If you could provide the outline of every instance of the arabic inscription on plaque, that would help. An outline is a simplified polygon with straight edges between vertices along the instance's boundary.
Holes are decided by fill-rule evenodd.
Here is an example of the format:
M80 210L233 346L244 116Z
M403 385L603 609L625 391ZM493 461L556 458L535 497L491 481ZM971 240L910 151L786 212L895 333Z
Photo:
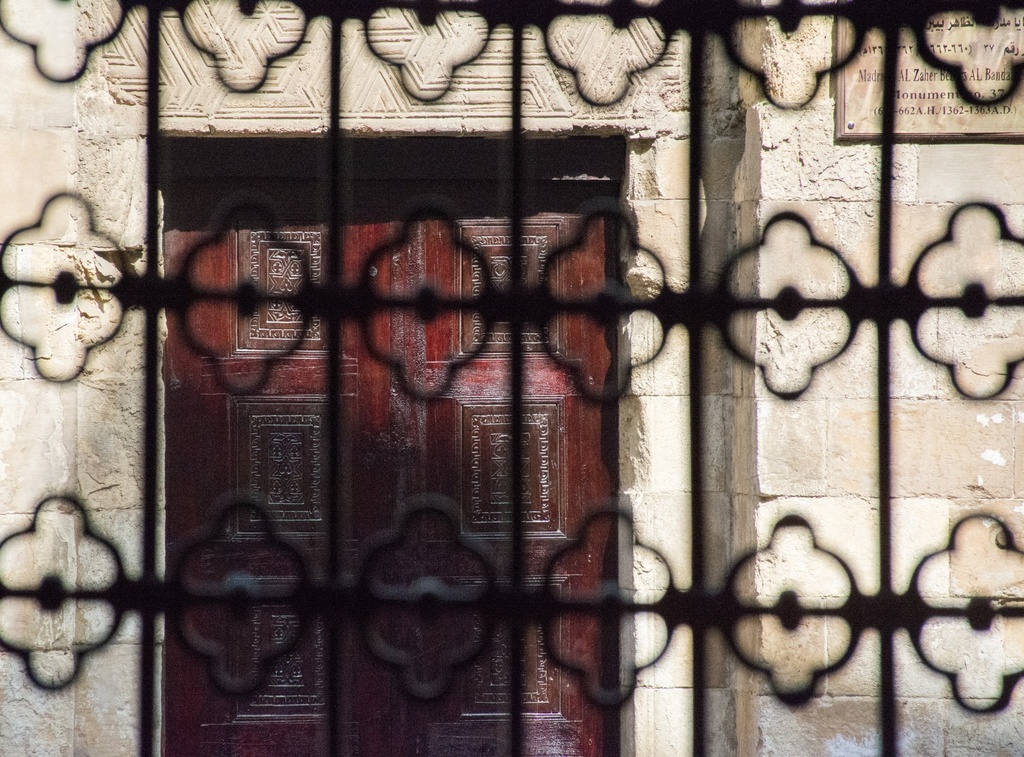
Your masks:
M967 89L980 99L990 101L1001 97L1012 84L1012 67L1024 63L1024 10L1004 10L994 26L977 25L971 15L950 13L934 16L926 24L924 38L931 52L942 61L956 65L959 72L953 73L927 65L918 54L916 38L906 29L901 33L898 48L895 134L904 138L1008 137L1024 133L1024 87L1019 87L1011 97L998 103L972 103L961 99L953 77L962 76ZM872 30L865 36L858 55L837 74L837 136L849 139L878 137L881 133L884 48L880 31ZM837 50L849 50L853 43L852 27L845 24L837 26Z

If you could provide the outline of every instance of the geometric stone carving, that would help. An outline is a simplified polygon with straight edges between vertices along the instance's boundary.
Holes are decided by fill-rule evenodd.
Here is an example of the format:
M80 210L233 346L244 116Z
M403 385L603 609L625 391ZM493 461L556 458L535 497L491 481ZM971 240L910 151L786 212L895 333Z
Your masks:
M511 31L506 27L492 28L481 53L462 65L479 44L483 28L464 13L441 13L435 26L422 26L422 35L406 21L412 12L390 10L387 17L374 16L368 41L366 25L356 19L345 22L342 31L342 128L380 135L507 132L509 124L511 84ZM254 82L226 71L227 58L215 58L190 42L182 19L169 14L162 20L161 128L172 133L316 134L327 131L329 103L330 22L321 16L308 21L304 36L294 51L268 64L265 81L254 93L233 92L220 80ZM683 133L684 92L680 42L675 39L655 66L650 63L664 42L651 22L637 22L626 31L581 33L563 26L552 43L563 55L562 63L581 66L575 76L592 84L594 98L603 97L594 72L567 51L572 38L583 38L589 52L617 71L619 84L628 79L626 91L612 106L596 107L587 103L577 89L574 73L556 65L547 54L543 32L532 27L523 33L523 117L526 130L551 132L592 128L644 135ZM145 94L145 35L142 15L131 13L117 38L96 52L99 83L116 103L141 104ZM254 46L266 57L279 48L269 44L265 24L239 25L234 31L229 51ZM298 23L278 10L273 15L284 31ZM428 102L411 95L410 91L433 98ZM602 23L586 17L575 24ZM598 50L605 36L610 49ZM403 65L387 63L380 55Z
M367 23L367 36L370 48L382 59L401 68L402 82L408 92L418 99L427 101L439 99L448 91L455 68L474 59L482 52L486 44L489 30L485 20L476 13L455 11L439 13L433 25L421 25L415 10L397 9L391 12L382 9L373 14Z
M256 4L251 16L242 13L237 6L215 0L194 0L186 9L182 17L185 32L196 47L214 58L220 78L231 90L250 91L259 88L266 76L270 62L295 50L301 42L305 28L305 16L298 7L289 2L264 0Z
M632 20L626 29L616 29L611 19L605 16L595 16L588 18L558 17L549 25L546 40L552 59L561 66L573 71L582 94L591 104L612 105L625 94L629 86L631 74L649 68L658 61L665 49L666 43L661 25L652 19L637 18Z

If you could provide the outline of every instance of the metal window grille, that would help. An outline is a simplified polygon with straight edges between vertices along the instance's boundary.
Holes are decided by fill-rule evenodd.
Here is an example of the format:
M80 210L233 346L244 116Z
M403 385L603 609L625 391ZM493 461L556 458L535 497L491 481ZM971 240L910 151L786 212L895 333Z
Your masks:
M225 292L203 289L182 272L165 272L161 266L163 160L169 139L161 130L160 13L187 11L184 0L115 2L117 25L85 45L78 68L63 76L50 67L46 37L27 38L13 22L5 31L34 50L39 71L53 81L78 81L98 48L120 35L129 10L146 9L146 245L138 271L111 254L121 274L107 281L86 280L66 265L45 279L19 276L19 236L11 236L3 248L2 295L41 292L63 306L84 296L142 317L144 357L141 469L141 573L129 577L115 543L96 537L115 565L107 581L82 586L52 575L30 585L15 579L10 557L0 578L0 604L29 600L48 613L74 602L100 604L114 615L108 634L70 651L76 663L109 642L118 625L137 617L141 628L138 705L139 754L160 754L160 627L177 634L181 618L197 606L244 614L266 603L288 604L307 626L317 619L325 625L327 671L341 665L340 624L363 624L382 607L409 610L418 618L468 610L512 632L507 664L513 672L526 666L527 626L568 613L615 625L642 612L693 634L692 754L709 753L708 650L713 635L728 640L745 665L771 672L739 651L738 629L745 618L773 618L790 631L810 617L846 622L851 636L847 651L794 690L775 687L776 696L794 706L808 701L821 677L846 665L863 636L878 634L878 719L882 754L897 755L901 737L894 655L897 635L906 631L921 655L922 629L934 618L962 619L981 632L998 620L1024 618L1024 607L980 595L952 607L929 602L915 579L905 590L894 582L892 328L905 322L913 333L928 314L944 308L978 320L994 310L1024 307L1024 291L969 282L942 294L927 291L915 274L931 248L921 251L908 281L894 275L894 203L898 69L896 55L885 55L880 136L872 146L880 156L875 276L869 284L834 252L849 285L837 294L808 294L789 286L769 296L740 294L728 283L744 263L742 249L716 274L712 264L724 251L707 249L702 233L701 180L706 168L708 49L717 39L735 64L764 85L766 75L737 51L746 20L773 19L790 32L807 16L827 15L847 22L858 44L874 28L892 50L902 30L915 35L925 62L954 78L961 100L980 107L1007 101L1020 81L1021 60L1014 58L1011 85L1001 97L983 99L963 85L959 67L928 49L924 32L936 14L958 12L987 24L1018 3L926 1L894 4L863 0L828 3L684 2L587 4L548 2L420 2L410 5L424 25L453 10L471 11L491 36L502 26L511 38L507 156L511 252L506 287L485 284L481 292L445 294L427 288L398 293L375 290L368 273L346 278L341 245L351 178L345 156L355 138L342 125L342 26L349 19L366 21L382 7L379 3L292 0L307 20L326 18L330 33L329 90L325 150L327 252L322 276L305 271L299 288L276 294L245 283ZM610 327L640 311L658 320L664 333L679 326L692 336L713 332L729 338L737 317L771 311L790 321L807 312L841 312L850 323L848 345L861 324L874 324L877 336L878 591L859 591L851 569L835 554L851 586L843 602L817 608L802 603L795 592L784 592L772 603L750 601L735 585L750 557L738 558L723 586L708 578L710 532L716 519L702 493L710 431L701 418L708 344L701 337L688 340L688 469L691 482L689 588L668 587L661 597L645 603L622 589L571 597L529 581L524 574L524 488L509 486L508 570L485 564L485 580L459 587L424 575L399 591L343 569L339 492L346 474L342 458L330 452L324 457L326 560L323 576L301 568L295 581L270 589L248 582L244 570L196 587L178 567L165 574L161 565L162 323L166 314L187 319L189 311L229 303L243 316L273 306L298 313L304 330L319 322L328 366L323 434L329 450L340 450L345 432L341 395L341 330L400 308L425 322L452 313L476 319L486 331L501 327L508 334L508 462L512 482L525 479L524 391L530 334L566 314ZM546 29L556 18L597 14L623 29L638 17L659 25L665 39L682 32L690 42L684 63L689 149L679 175L688 176L688 236L673 243L688 269L689 285L682 290L660 287L653 296L637 296L613 274L585 298L564 298L523 270L523 225L529 203L524 119L523 38L530 26ZM526 754L523 676L511 674L507 753ZM0 543L0 555L37 530L50 506L80 511L88 532L89 500L63 495L42 500L32 525ZM617 712L632 696L638 672L629 669L610 684L586 689L593 703ZM36 686L61 688L74 682L73 675L49 679L33 666L33 649L7 636L0 643L6 652L20 655ZM227 691L259 685L267 670L242 681L216 669L215 654L185 634L183 643L210 659L211 674ZM593 401L614 407L623 391L629 370L591 391ZM1004 674L1001 695L985 708L1004 711L1022 671ZM0 320L7 335L41 355L24 324ZM1019 244L1000 207L986 206L1004 242ZM329 754L344 753L347 741L336 718L329 717ZM44 379L77 381L81 366L48 373L46 360L37 360ZM345 694L337 675L326 676L327 713ZM852 58L851 54L816 71L819 87ZM471 349L447 367L454 374L480 357ZM815 240L814 223L789 213L774 220L802 225ZM998 393L1009 387L1019 356L1011 357ZM430 699L439 692L413 684L406 694ZM545 350L557 361L551 329L541 329ZM417 397L432 392L404 379L404 390ZM1002 548L1016 549L1006 526L999 530ZM570 675L586 681L586 673L557 658ZM252 15L259 3L240 1L241 10ZM436 95L409 87L410 96L430 99ZM953 685L954 697L966 708L974 708ZM750 362L750 354L730 346L738 359ZM800 390L777 393L795 402ZM189 346L202 353L202 340L194 337ZM265 79L241 87L258 91ZM294 338L281 353L299 348ZM274 651L276 660L295 644ZM954 685L956 674L941 670Z

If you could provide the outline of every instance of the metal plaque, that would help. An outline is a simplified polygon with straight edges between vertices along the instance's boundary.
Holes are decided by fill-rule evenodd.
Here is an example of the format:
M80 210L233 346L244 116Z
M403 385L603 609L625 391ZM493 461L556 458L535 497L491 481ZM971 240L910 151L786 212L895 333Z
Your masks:
M916 37L906 28L899 36L895 134L903 139L1005 137L1024 135L1024 87L1020 87L1010 98L998 103L970 103L961 98L956 90L953 73L927 65L918 54ZM957 65L967 87L976 97L990 101L1001 97L1011 85L1012 66L1024 64L1024 10L1004 10L994 26L981 26L969 14L949 13L936 15L927 22L924 37L932 53L941 60ZM860 52L836 77L836 99L837 137L850 139L878 137L881 133L882 96L884 67L882 36L878 30L872 30L865 36ZM841 54L853 45L852 26L840 23L837 27L837 49Z

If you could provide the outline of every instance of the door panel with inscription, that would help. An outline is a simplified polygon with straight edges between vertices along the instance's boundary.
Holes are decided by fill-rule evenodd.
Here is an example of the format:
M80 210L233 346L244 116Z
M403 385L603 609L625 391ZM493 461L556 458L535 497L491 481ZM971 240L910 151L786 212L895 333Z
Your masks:
M510 330L471 311L428 316L403 307L342 325L342 450L327 447L325 325L280 301L249 310L215 300L169 319L165 357L168 566L197 582L237 581L285 592L299 581L323 579L325 571L325 507L338 506L345 541L340 546L345 570L363 570L382 586L406 586L428 574L457 589L481 585L486 561L501 583L510 569L513 440L509 392ZM185 613L182 631L202 641L201 655L183 646L176 628L168 631L165 677L165 753L170 757L196 754L237 757L328 754L328 719L336 718L339 754L377 756L506 754L513 674L509 662L510 628L490 624L473 608L427 616L385 608L354 621L341 621L342 614L303 617L292 607L267 603L227 613L201 606ZM540 589L548 560L569 546L590 510L605 505L615 489L615 409L585 401L569 373L548 355L543 340L588 383L601 382L613 368L614 338L582 317L563 316L524 333L526 373L522 426L525 583ZM348 283L365 281L383 294L411 293L428 284L435 292L470 295L510 286L510 223L501 217L427 218L406 224L377 214L345 225L343 276ZM329 242L316 213L292 210L290 219L274 232L249 219L237 221L211 240L195 229L169 227L165 235L166 266L170 272L186 270L194 284L228 290L245 281L268 293L295 293L306 280L323 281ZM549 648L563 653L591 633L583 621L570 617L525 627L523 679L527 755L617 755L619 716L588 703L579 680L549 657ZM563 294L578 293L603 282L612 253L611 230L572 214L548 212L524 219L524 276ZM585 559L566 563L549 577L560 590L584 590L616 577L618 544L611 532L589 545ZM325 642L331 621L340 627L341 670L328 671ZM335 712L326 710L329 675L337 675L342 698ZM333 453L341 470L342 491L328 492L327 469ZM261 501L262 512L237 502L216 522L232 492ZM549 255L574 240L577 246L545 269ZM200 548L188 547L199 532L215 535ZM457 545L458 534L473 537L473 551ZM601 664L618 668L613 649ZM418 400L405 389L410 386L431 397Z

